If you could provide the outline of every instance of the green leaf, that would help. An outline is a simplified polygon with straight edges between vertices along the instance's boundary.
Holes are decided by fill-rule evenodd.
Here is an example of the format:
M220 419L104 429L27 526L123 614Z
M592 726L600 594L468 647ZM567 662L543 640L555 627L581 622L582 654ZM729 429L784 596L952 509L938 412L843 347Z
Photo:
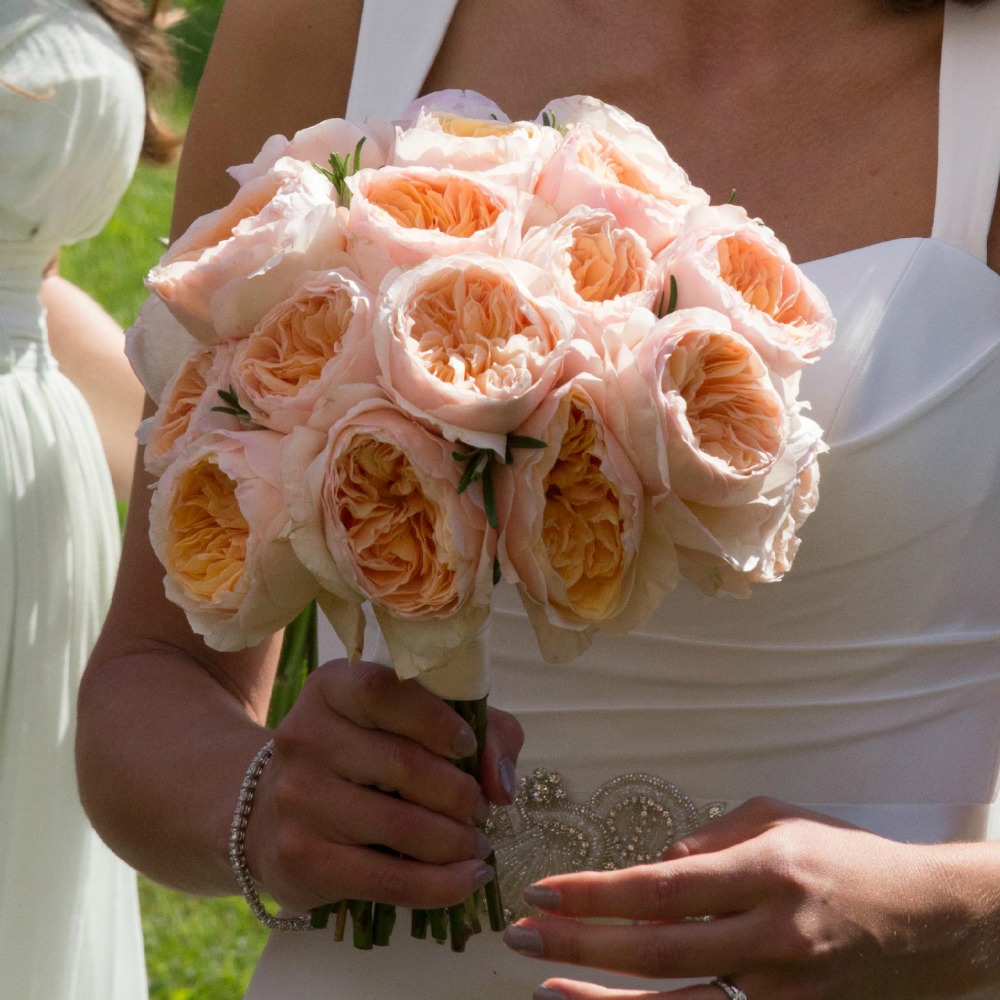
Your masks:
M517 435L508 435L507 441L509 446L513 448L538 449L543 449L547 447L546 442L532 437Z
M488 523L493 530L498 530L498 521L494 486L492 472L492 466L487 464L481 476L483 499L484 506Z
M735 204L736 196L736 189L732 187L730 196L726 203L729 204Z

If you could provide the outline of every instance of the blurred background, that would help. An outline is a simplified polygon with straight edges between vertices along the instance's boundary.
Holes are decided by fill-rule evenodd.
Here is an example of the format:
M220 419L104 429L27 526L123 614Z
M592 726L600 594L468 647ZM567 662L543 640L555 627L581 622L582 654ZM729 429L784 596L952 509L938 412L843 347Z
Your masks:
M140 890L151 1000L235 1000L243 994L267 932L256 922L242 898L199 899L178 894L140 877ZM99 236L63 250L60 257L60 272L90 293L124 327L131 323L145 297L143 277L163 252L171 215L176 168L140 165L128 192L110 223ZM180 63L177 90L158 97L157 108L180 130L184 129L224 0L172 0L185 16L171 29Z

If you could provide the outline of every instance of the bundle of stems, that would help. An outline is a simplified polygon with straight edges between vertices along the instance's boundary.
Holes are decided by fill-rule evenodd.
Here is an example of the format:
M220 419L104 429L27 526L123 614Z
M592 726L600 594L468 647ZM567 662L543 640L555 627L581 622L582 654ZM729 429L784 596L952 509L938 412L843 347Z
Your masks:
M450 942L453 951L463 952L470 935L483 931L478 912L485 907L491 930L502 931L506 924L498 879L494 879L464 902L448 908L411 911L411 935L425 940L428 934L438 943ZM281 651L277 675L268 714L268 727L275 728L287 714L299 693L306 678L318 666L317 609L314 601L286 628ZM345 936L348 915L352 921L352 938L355 948L364 949L387 945L396 922L396 909L393 905L359 900L343 900L314 908L310 914L313 927L325 928L334 917L334 939L341 942ZM476 735L477 751L456 763L464 771L479 780L480 768L479 750L484 746L487 721L487 698L447 702L471 727ZM492 853L485 861L496 870L496 856Z

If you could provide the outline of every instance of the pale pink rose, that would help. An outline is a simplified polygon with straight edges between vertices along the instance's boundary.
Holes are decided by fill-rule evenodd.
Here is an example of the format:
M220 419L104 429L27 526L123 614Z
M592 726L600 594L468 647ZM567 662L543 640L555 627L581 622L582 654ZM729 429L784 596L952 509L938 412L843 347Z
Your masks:
M510 119L497 104L487 97L473 90L449 89L429 93L415 99L403 112L398 121L399 126L408 127L418 120L422 113L440 112L464 118L509 123Z
M243 418L229 411L236 408L219 395L220 391L229 394L233 388L231 369L233 351L230 343L212 347L198 348L185 359L165 388L156 412L149 422L144 438L144 464L148 472L158 476L195 440L213 431L239 431L248 427L249 415Z
M835 323L824 295L792 261L786 248L767 227L749 217L740 206L730 205L693 210L687 217L683 232L659 259L665 273L676 278L678 307L707 306L729 315L733 328L744 335L757 349L766 363L781 376L789 376L814 360L833 340Z
M610 412L610 421L641 473L647 492L656 496L671 490L683 500L711 504L737 504L755 497L787 446L789 412L767 369L750 343L732 329L727 316L706 308L678 310L658 320L651 313L638 313L620 331L617 346L613 348L611 379L620 399ZM614 330L605 341L613 345Z
M163 473L152 495L149 535L154 550L165 569L166 596L184 611L192 628L212 649L231 651L255 645L291 621L315 597L316 583L295 555L288 537L288 522L280 486L280 456L282 436L263 430L234 433L218 432L196 440Z
M200 345L170 312L163 301L157 295L149 295L143 304L133 324L125 331L125 353L133 370L154 403L159 401L166 385L189 354Z
M345 241L332 197L332 185L311 165L286 159L280 160L270 172L247 182L229 205L197 220L179 237L149 274L146 282L194 337L206 344L246 335L275 302L282 300L303 271L333 268L345 263Z
M398 276L384 287L374 331L375 347L385 389L403 408L448 438L504 455L505 435L524 422L558 380L573 328L572 314L556 296L551 279L542 270L524 262L471 254L435 259Z
M790 568L799 544L797 532L817 503L819 474L817 456L825 450L817 424L798 413L793 413L787 447L755 497L742 504L709 505L683 501L674 493L658 499L656 515L676 545L681 576L708 595L721 591L748 597L752 583L778 581Z
M453 457L454 446L422 427L396 406L382 398L366 398L324 431L297 427L288 440L284 463L286 494L293 522L292 543L323 586L320 600L351 653L359 653L358 609L365 598L372 603L398 674L405 678L443 666L453 651L473 638L489 613L495 543L477 489L457 493L462 467Z
M508 255L517 244L528 201L514 188L492 182L486 176L449 169L438 170L426 167L385 167L380 170L362 171L347 179L352 195L347 227L349 251L359 266L359 274L375 288L394 266L412 267L431 258L476 251L495 256Z
M639 307L654 308L662 293L662 279L643 238L634 231L620 226L611 212L581 208L568 213L551 225L530 230L525 236L517 255L552 275L561 296L576 315L581 326L595 344L599 344L603 331L611 324L623 322Z
M693 206L708 204L708 196L693 184L649 130L618 109L587 97L549 102L546 111L566 133L536 183L535 193L562 214L581 206L609 210L621 224L641 234L654 254L660 251L676 236L686 211ZM559 119L561 114L570 116L570 123Z
M515 187L524 192L530 192L543 165L557 144L558 137L553 131L529 122L510 122L493 119L472 118L441 110L422 110L411 127L398 131L390 163L397 166L420 166L452 169L481 174L498 183Z
M361 168L378 168L385 164L394 139L394 130L391 123L376 121L353 122L338 118L324 121L295 133L291 140L282 135L271 136L251 163L229 168L228 172L241 185L269 173L281 159L288 158L328 169L330 155L335 153L353 160L360 141L359 164Z
M545 449L513 448L513 462L499 478L498 501L502 530L497 552L504 578L517 583L546 660L567 660L581 651L597 629L622 634L645 621L677 579L669 542L646 517L646 500L641 482L627 455L605 424L601 411L602 382L583 373L550 394L516 434L545 442Z
M374 293L350 272L344 271L307 272L288 298L274 307L246 338L235 344L231 377L241 402L254 420L263 425L286 433L299 424L305 424L318 405L345 383L374 381L378 373L371 336L374 313Z

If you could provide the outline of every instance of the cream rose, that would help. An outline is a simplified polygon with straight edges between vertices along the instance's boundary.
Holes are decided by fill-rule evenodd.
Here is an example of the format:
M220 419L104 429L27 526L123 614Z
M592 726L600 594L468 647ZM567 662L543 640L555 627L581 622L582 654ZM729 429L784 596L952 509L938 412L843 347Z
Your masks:
M344 383L373 382L378 374L371 338L375 294L352 273L342 270L305 273L289 298L275 306L233 350L232 379L240 399L254 420L277 431L289 432L294 426L306 423L318 405Z
M497 183L482 175L451 169L434 169L427 167L388 167L375 171L362 170L346 181L352 192L350 210L347 222L348 248L364 279L375 287L394 266L411 267L432 258L468 252L480 252L495 256L508 255L517 244L527 202L515 188Z
M676 164L651 132L618 109L590 98L571 98L549 102L544 113L565 129L565 136L550 158L537 183L535 193L562 214L580 206L609 210L621 224L641 234L654 254L660 251L676 236L687 209L708 203L708 195L690 183L685 172Z
M231 364L233 353L230 345L224 344L213 347L199 348L187 357L165 388L159 404L143 435L145 468L153 475L160 475L192 441L216 430L237 431L247 426L236 414L226 411L234 409L218 392L229 393L232 389Z
M332 185L311 165L284 158L270 171L243 184L229 205L197 220L168 250L147 277L147 284L194 337L207 344L234 337L245 336L272 306L283 298L303 271L336 267L348 262L344 254L345 239L332 198Z
M217 432L194 441L163 473L152 495L149 535L154 551L165 569L166 595L184 611L192 628L212 648L228 652L256 644L290 622L316 594L316 583L294 554L287 532L287 517L280 488L281 436L264 430L235 433Z
M371 600L398 675L407 678L446 665L455 649L467 644L484 622L489 610L495 544L475 489L457 493L461 467L453 457L454 446L424 428L390 402L376 397L363 400L334 422L327 431L298 427L289 438L284 465L286 493L293 522L293 545L324 587L320 600L350 651L360 653L359 608L362 600Z
M400 406L450 439L505 454L505 435L523 422L560 377L562 364L573 330L572 315L557 297L551 279L541 270L524 262L470 254L430 261L387 282L374 328L375 347L384 387Z
M477 173L499 183L515 187L524 192L530 192L544 163L555 147L557 138L551 130L546 130L531 122L512 122L489 118L471 118L451 111L422 109L411 126L397 133L391 163L397 166L422 166L434 168L447 168Z
M597 629L622 634L645 620L676 581L669 542L655 534L657 524L647 523L645 494L638 476L617 440L607 427L601 414L602 382L583 373L550 394L517 433L546 443L545 449L515 448L512 465L504 470L498 491L503 527L497 549L504 578L517 583L536 633L543 656L550 661L566 660L580 653Z
M582 208L573 210L551 225L534 229L527 233L517 255L552 275L562 298L574 312L581 327L595 345L600 343L603 332L609 325L623 322L639 307L653 308L661 295L662 281L645 241L638 233L620 226L610 212Z
M150 295L145 300L133 324L125 331L125 353L132 368L150 397L155 403L159 401L167 384L176 373L185 360L200 344L196 341L170 312L163 301L157 295Z
M826 450L817 424L797 412L792 412L787 445L756 496L743 503L712 505L682 501L675 493L658 499L656 514L676 545L681 575L699 589L710 595L722 591L747 597L753 583L778 581L791 567L799 542L797 532L817 504L819 475L817 456Z
M448 89L429 93L415 99L403 112L397 123L404 128L413 125L423 113L439 112L469 119L505 123L509 123L510 119L494 101L478 92L467 89Z
M605 338L613 354L613 378L621 398L611 412L610 421L642 475L646 489L655 496L671 490L684 500L705 503L738 503L754 498L786 448L789 417L783 397L776 389L767 368L748 341L733 330L727 317L708 308L680 310L658 320L650 313L637 313L617 336Z
M264 144L260 152L251 163L232 167L227 172L242 185L270 172L281 159L287 158L326 168L332 153L353 159L360 142L360 168L377 168L386 164L394 139L394 129L390 123L379 121L352 122L342 119L329 119L297 132L290 140L282 135L271 136Z
M792 261L786 248L768 228L750 218L740 206L729 205L694 210L686 219L683 232L659 259L664 272L677 280L677 307L706 306L728 314L734 328L751 342L768 365L780 375L788 377L815 359L833 340L835 323L824 295Z

